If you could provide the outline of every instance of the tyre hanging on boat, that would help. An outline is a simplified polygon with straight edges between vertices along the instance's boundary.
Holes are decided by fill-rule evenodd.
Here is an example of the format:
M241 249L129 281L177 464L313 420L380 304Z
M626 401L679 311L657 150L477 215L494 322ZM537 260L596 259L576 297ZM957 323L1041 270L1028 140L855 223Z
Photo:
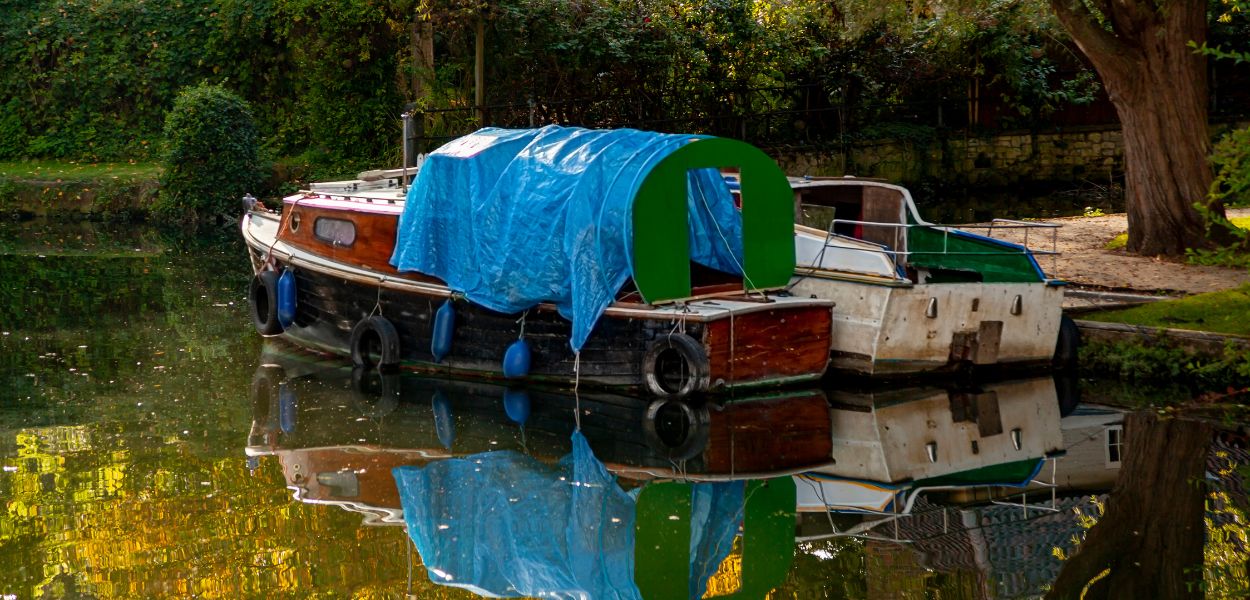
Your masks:
M254 326L261 335L270 336L282 333L284 329L278 317L278 272L271 270L264 270L254 275L249 288L249 306Z
M356 325L351 334L350 343L351 358L354 366L366 369L376 368L381 372L392 372L398 368L400 360L400 349L397 330L391 322L381 315L374 315L363 320Z
M1076 369L1079 348L1081 339L1080 330L1070 317L1062 315L1053 358L1053 366L1059 370Z
M674 333L655 340L648 349L643 359L642 368L644 386L650 394L666 398L683 398L708 389L710 375L710 365L703 347L691 337L682 333Z

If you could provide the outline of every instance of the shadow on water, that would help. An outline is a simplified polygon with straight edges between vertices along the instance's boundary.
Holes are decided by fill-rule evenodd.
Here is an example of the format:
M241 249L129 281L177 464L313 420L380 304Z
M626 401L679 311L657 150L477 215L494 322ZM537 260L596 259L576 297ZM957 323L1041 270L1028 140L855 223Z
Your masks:
M1068 597L1110 568L1088 591L1205 589L1213 597L1238 597L1247 590L1243 474L1250 461L1245 436L1229 428L1072 401L1072 381L1041 377L843 389L794 389L725 401L683 404L601 393L572 396L558 391L351 370L341 359L310 355L278 342L261 343L243 309L249 265L231 232L191 240L150 230L33 229L0 227L0 260L5 272L0 310L0 496L7 504L0 518L0 593L24 597L346 596L475 598L474 591L506 596L585 592L594 597L1003 598ZM1087 402L1106 386L1081 390Z

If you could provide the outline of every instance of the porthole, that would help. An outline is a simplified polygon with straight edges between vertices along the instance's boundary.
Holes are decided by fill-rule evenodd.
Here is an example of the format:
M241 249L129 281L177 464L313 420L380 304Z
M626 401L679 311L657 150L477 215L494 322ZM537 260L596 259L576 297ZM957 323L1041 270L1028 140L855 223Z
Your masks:
M354 223L348 220L323 217L315 219L314 228L314 234L317 239L336 246L350 246L355 242L356 232Z
M298 231L301 221L301 213L297 212L293 212L291 216L289 226L291 231L294 232Z

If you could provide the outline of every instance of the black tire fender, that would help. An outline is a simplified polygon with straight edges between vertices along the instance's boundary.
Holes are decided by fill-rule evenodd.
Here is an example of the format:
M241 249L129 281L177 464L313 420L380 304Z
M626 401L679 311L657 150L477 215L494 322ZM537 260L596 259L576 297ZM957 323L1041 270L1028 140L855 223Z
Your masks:
M393 373L385 373L362 367L356 367L352 369L351 380L352 397L357 408L363 416L371 418L381 418L394 411L398 407L401 390L401 375Z
M284 369L276 365L265 364L258 367L253 375L250 386L250 397L252 401L253 413L253 421L257 423L263 423L276 418L278 411L278 395L279 385L286 379Z
M265 270L256 274L252 279L249 289L249 306L253 323L257 331L262 335L269 336L280 334L284 331L277 314L278 301L277 296L277 283L279 276L277 272L272 270Z
M644 438L648 446L658 454L670 460L690 460L702 454L709 444L710 415L706 406L693 406L686 402L677 400L662 399L653 401L646 409L642 424Z
M1077 365L1081 336L1079 328L1070 317L1062 315L1053 358L1053 366L1059 369L1074 369Z
M684 398L708 389L710 377L710 365L706 354L701 344L686 334L675 333L656 339L650 346L644 356L642 364L643 383L646 390L652 395L663 398ZM669 372L668 365L661 365L662 360L667 364L672 358L678 358L683 362L678 368L678 373Z
M367 369L377 368L380 372L392 372L398 368L400 361L400 348L397 330L389 320L379 315L374 315L361 321L353 328L350 340L350 350L353 366Z

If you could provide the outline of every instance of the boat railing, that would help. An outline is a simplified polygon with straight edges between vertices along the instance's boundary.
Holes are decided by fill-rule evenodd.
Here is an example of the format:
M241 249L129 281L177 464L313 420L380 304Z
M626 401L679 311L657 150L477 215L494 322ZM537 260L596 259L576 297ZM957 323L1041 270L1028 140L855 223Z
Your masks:
M1058 229L1061 225L1056 223L1024 221L1008 219L994 219L988 223L963 224L958 226L923 223L895 223L834 218L830 223L825 242L826 247L836 247L840 250L855 251L889 255L899 262L914 254L929 255L999 256L1015 253L1051 257L1051 272L1055 270L1059 253L1057 246ZM835 233L839 224L866 227L875 227L893 230L923 228L943 232L942 249L913 251L878 243L859 237ZM952 232L974 233L968 230L985 230L984 237L1014 244L1020 249L1014 253L1008 248L980 251L950 250L949 240ZM880 248L857 248L834 244L835 239L846 239L872 243ZM1035 229L1049 231L1049 248L1033 246L1038 241L1036 235L1031 236Z
M891 509L881 511L861 510L849 511L865 515L865 520L845 528L838 528L830 518L830 532L795 538L799 542L824 540L842 537L850 537L900 543L912 543L916 541L900 535L900 521L940 512L942 519L942 534L950 534L950 507L942 506L930 507L920 512L914 510L917 500L926 492L968 489L980 490L986 498L985 505L1018 508L1020 512L1020 520L1025 521L1032 517L1031 510L1044 514L1058 513L1062 511L1058 494L1057 461L1065 455L1057 452L1041 459L1050 466L1050 481L1038 478L1045 467L1022 485L928 486L911 489L903 495L902 502L894 502ZM893 536L875 531L883 525L893 525ZM824 513L829 516L834 512L844 512L826 503ZM1032 503L1029 497L1030 491L1034 491ZM1037 503L1039 494L1043 498Z

